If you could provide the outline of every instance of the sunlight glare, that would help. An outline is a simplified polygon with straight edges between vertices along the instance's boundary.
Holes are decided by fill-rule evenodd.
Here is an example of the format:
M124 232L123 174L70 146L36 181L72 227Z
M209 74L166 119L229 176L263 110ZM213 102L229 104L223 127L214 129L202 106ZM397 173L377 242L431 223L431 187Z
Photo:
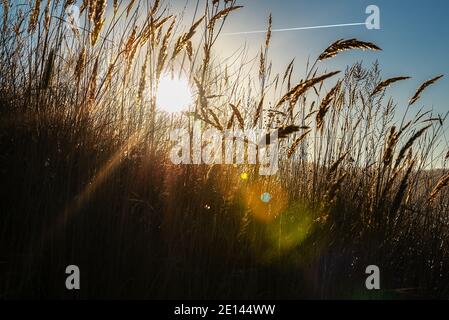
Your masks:
M189 105L191 105L193 101L190 85L186 77L172 77L169 75L165 76L161 77L158 88L157 95L157 106L162 110L173 113L176 112L186 111Z

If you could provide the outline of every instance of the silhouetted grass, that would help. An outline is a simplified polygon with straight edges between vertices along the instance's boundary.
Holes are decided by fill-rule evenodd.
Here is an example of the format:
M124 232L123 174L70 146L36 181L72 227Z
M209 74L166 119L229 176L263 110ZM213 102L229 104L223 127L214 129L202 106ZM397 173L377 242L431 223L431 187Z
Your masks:
M449 297L449 277L447 168L434 170L434 153L443 129L444 118L415 105L422 92L441 78L434 78L420 85L406 109L385 98L388 85L399 85L405 76L383 80L377 63L367 69L357 62L342 72L323 72L319 62L351 49L380 50L377 45L353 39L337 41L326 49L307 70L307 78L295 83L294 63L289 64L284 75L272 75L269 56L272 20L259 56L259 70L249 70L243 54L221 61L214 57L215 44L225 18L242 10L234 1L210 1L186 28L178 13L165 11L163 1L136 1L130 2L84 1L80 29L73 31L64 24L64 9L74 1L32 2L28 12L9 1L3 1L4 29L0 36L0 167L2 200L0 204L0 297L5 298L337 298L376 298ZM282 128L280 171L271 177L259 177L256 165L173 165L169 159L169 130L180 127L192 130L193 119L201 120L205 128ZM187 113L170 115L156 106L158 83L166 73L186 74L195 90L195 102ZM381 268L381 292L370 292L365 289L365 267L373 263ZM64 270L69 263L80 266L82 291L66 291ZM260 202L260 195L267 190L274 196L270 204ZM248 179L240 179L241 172L248 173Z

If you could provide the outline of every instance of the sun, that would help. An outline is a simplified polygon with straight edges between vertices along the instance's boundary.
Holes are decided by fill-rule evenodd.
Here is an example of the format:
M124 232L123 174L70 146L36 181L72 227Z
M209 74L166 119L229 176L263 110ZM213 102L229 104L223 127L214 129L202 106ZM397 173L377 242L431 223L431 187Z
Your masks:
M159 109L172 113L186 111L193 102L193 100L191 88L187 78L183 77L184 76L179 77L175 76L166 75L161 77L158 87L157 93L157 97L156 102Z

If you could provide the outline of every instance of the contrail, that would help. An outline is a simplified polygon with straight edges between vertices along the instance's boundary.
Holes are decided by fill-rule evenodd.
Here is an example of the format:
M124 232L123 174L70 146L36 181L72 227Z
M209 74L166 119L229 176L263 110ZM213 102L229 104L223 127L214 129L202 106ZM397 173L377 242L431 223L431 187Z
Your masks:
M330 25L313 26L305 27L288 28L280 29L273 29L272 32L281 32L296 31L301 30L320 29L329 28L344 27L366 25L366 23L364 22L361 22L357 23L336 24ZM265 33L268 31L266 30L257 30L255 31L248 31L229 33L223 33L223 35L228 36L237 35L254 34Z

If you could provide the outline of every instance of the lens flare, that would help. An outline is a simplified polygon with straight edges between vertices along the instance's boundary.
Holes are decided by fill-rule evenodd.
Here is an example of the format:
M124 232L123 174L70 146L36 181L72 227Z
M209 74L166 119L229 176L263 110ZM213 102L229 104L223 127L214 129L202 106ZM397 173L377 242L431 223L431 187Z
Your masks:
M254 217L261 222L268 223L272 221L284 211L287 205L287 196L278 182L267 182L259 181L249 186L245 196L245 200L247 205L250 209Z

